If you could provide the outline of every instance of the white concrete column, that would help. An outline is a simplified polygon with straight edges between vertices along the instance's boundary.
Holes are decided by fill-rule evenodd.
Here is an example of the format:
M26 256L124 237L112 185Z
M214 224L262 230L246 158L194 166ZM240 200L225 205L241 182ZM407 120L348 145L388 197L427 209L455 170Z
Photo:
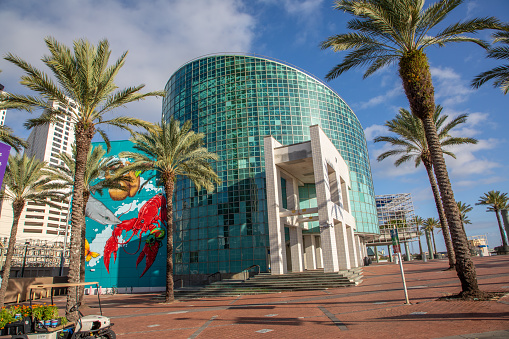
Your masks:
M312 235L315 241L316 262L316 267L319 268L324 268L323 255L323 251L321 245L321 240L319 236L316 236Z
M305 269L310 270L314 270L317 268L316 266L316 262L315 241L315 237L312 235L308 235L304 236L304 244L306 249L305 254L306 252L306 265Z
M290 235L290 242L291 254L292 272L301 272L304 270L303 255L303 242L302 229L299 227L289 227Z
M354 230L352 226L347 226L347 237L349 249L349 253L351 268L359 267L358 266L358 261L357 244L355 240Z
M338 248L337 246L337 250L339 261L339 270L347 270L351 268L350 254L349 247L347 231L345 223L339 223L334 226L337 242Z
M289 177L285 175L284 177L287 183L286 194L287 192L287 209L292 210L298 210L299 208L299 195L298 184L297 180L293 177Z
M331 215L332 205L329 180L328 175L328 166L323 153L326 149L322 149L322 136L318 128L310 128L311 140L311 148L313 163L314 176L317 200L322 251L324 266L324 272L337 272L339 269L335 231L333 226L334 222Z
M361 237L360 237L357 235L355 235L356 242L355 240L355 242L357 246L356 247L358 251L358 267L363 266L363 258L365 257L363 252L363 247L361 244Z
M274 155L274 147L283 146L272 137L264 137L264 144L265 161L266 177L267 206L269 233L270 254L271 266L271 274L278 275L286 273L286 254L284 234L284 227L281 223L279 214L280 210L280 202L281 198L280 183L281 179L275 164Z

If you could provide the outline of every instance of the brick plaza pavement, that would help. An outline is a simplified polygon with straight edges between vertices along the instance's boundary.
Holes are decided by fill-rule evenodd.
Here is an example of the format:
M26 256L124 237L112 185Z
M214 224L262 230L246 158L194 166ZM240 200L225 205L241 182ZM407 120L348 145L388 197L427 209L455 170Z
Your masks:
M364 282L359 286L318 291L292 292L235 297L186 300L167 305L152 300L153 294L114 295L102 296L104 315L111 317L118 338L336 338L440 338L444 337L465 338L509 338L509 295L494 301L436 301L439 296L460 292L460 284L455 272L443 271L448 265L447 260L434 260L426 263L415 261L404 263L409 296L411 305L405 305L399 266L392 263L375 264L364 268ZM481 290L509 292L509 256L474 257ZM92 312L97 312L94 296L88 296Z

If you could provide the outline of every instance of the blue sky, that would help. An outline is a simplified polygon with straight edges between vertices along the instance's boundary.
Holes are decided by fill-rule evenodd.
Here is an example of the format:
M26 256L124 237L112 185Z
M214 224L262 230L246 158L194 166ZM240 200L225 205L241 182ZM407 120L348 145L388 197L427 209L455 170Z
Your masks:
M321 79L345 55L319 49L318 44L331 35L344 32L350 16L332 9L333 0L168 0L149 1L55 0L51 1L1 0L0 19L4 30L0 37L0 54L11 52L42 68L41 58L47 51L43 41L44 37L51 36L69 45L77 38L86 38L95 43L100 39L107 38L110 42L114 58L129 49L126 65L116 81L120 87L145 83L147 90L162 89L172 73L189 60L211 53L222 52L248 52L279 59L312 73ZM446 159L456 199L472 205L474 209L469 215L473 225L466 225L467 235L488 235L490 248L501 244L495 213L486 213L484 207L474 205L482 194L490 190L509 192L508 170L509 166L507 129L509 120L508 104L509 96L488 84L477 90L472 90L468 83L477 74L502 63L486 59L484 51L474 44L462 43L441 48L433 47L427 50L436 91L436 102L444 107L445 113L452 116L467 112L470 116L467 123L456 131L457 135L476 137L479 141L478 145L454 148L457 159ZM388 134L382 124L394 117L400 107L408 108L396 67L392 66L384 69L363 81L363 69L353 70L328 83L353 109L365 130L370 154L376 194L412 192L416 214L425 217L437 217L429 184L424 168L415 169L411 163L395 168L391 159L376 163L376 156L386 150L386 146L372 143L373 136ZM467 1L455 10L440 28L457 21L477 17L496 16L504 22L509 22L509 2L505 0ZM161 99L150 99L130 106L116 113L140 117L155 122L160 119ZM28 93L19 83L20 71L1 58L0 63L0 81L8 92ZM29 133L22 125L30 114L11 111L6 118L6 123L20 136L27 137ZM128 135L113 128L107 130L111 139L126 139ZM490 40L490 32L482 32L477 36ZM437 241L440 249L445 249L441 235Z

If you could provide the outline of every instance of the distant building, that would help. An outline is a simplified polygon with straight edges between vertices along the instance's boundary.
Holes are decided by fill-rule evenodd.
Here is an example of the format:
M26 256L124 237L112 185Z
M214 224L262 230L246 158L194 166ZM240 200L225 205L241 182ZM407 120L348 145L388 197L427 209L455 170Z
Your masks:
M478 235L476 236L469 236L468 239L469 244L471 248L475 251L477 255L482 256L490 256L489 248L488 244L487 237L486 235Z
M398 194L377 195L375 198L380 229L395 228L408 227L412 223L412 219L414 216L414 209L412 199L410 193L402 193Z
M392 243L390 232L391 229L397 229L400 242L404 244L405 251L408 255L410 251L408 246L409 242L416 240L418 235L414 220L415 214L412 199L410 193L401 193L395 194L379 195L375 196L378 220L379 220L380 235L367 245L375 247L374 252L377 252L377 246L390 246Z
M47 205L28 202L21 216L18 226L17 240L23 240L33 238L51 241L63 241L69 209L69 204L55 201L61 208L51 207ZM39 159L45 161L54 166L60 164L57 155L60 153L71 153L74 140L74 128L70 118L63 115L58 118L58 122L47 124L33 128L27 140L29 146L24 152L29 156L34 156ZM12 206L8 203L2 204L0 227L0 237L9 237L13 217ZM68 104L61 104L56 102L52 102L53 108L63 112L69 112L76 109L76 105L70 101Z
M3 126L5 121L5 118L7 110L5 109L0 109L0 125ZM1 83L0 85L0 95L4 94L3 93L4 86Z

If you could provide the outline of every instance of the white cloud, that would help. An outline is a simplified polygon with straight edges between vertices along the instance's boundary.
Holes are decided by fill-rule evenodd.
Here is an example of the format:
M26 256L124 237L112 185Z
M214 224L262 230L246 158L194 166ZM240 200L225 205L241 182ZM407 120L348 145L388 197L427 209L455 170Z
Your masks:
M365 136L367 141L372 141L375 137L385 135L387 135L389 132L386 126L374 124L364 129Z
M321 24L322 17L321 6L324 0L259 0L259 2L265 4L273 6L277 6L283 9L284 13L291 17L291 20L296 22L296 26L292 27L294 37L293 38L293 43L300 46L307 45L311 41L315 41L322 38L319 34L318 28ZM270 7L268 10L271 11Z
M505 177L499 176L492 176L490 177L473 180L462 180L454 183L454 186L463 187L471 187L479 185L488 185L496 183L503 182L509 180Z
M468 113L468 117L465 123L461 124L457 126L451 130L450 135L456 137L474 137L480 134L488 127L496 128L497 127L493 123L489 118L489 113L475 112L473 113ZM444 110L445 114L449 115L449 119L454 118L464 112L459 112L448 110Z
M139 202L139 200L133 200L132 202L128 203L122 203L117 209L114 213L116 216L120 216L129 212L137 209L143 206L147 201L143 201Z
M467 3L467 15L466 13L467 18L471 17L473 14L475 15L474 11L478 6L477 2L472 0Z
M359 103L361 104L356 105L357 110L360 110L376 106L382 103L386 102L390 99L395 97L403 93L403 89L402 88L401 83L398 82L394 87L383 94L372 98L367 101L363 102Z
M386 158L380 162L376 160L379 155L394 148L393 146L387 143L383 143L383 147L375 149L372 148L370 153L371 165L372 172L375 177L383 178L390 177L397 177L402 176L411 175L419 171L424 171L424 168L415 168L415 162L412 160L406 162L397 167L393 164L400 156L393 156Z
M113 52L110 63L117 59L124 51L129 50L126 63L116 80L120 88L146 83L146 91L162 89L173 72L184 63L199 56L219 52L249 52L252 44L256 22L252 15L246 13L243 3L239 0L158 0L147 3L132 1L100 1L58 0L46 2L15 0L2 1L0 21L4 27L9 27L9 34L0 34L0 44L4 53L11 52L47 71L39 59L48 52L43 40L45 36L52 36L64 44L71 45L73 40L85 37L95 44L102 38L108 38ZM132 104L117 113L141 116L146 120L155 122L160 120L161 110L161 98ZM13 92L21 93L23 89L17 85L21 72L14 66L4 60L0 60L1 82Z
M461 79L461 76L451 68L433 67L430 70L434 81L435 93L435 101L445 107L454 105L460 103L465 102L473 91L465 80Z
M483 179L487 174L491 174L493 169L501 166L499 163L485 159L484 157L477 158L474 154L475 152L487 150L495 148L499 142L499 139L491 138L486 140L479 140L477 144L473 145L470 144L466 145L461 145L448 147L448 150L452 151L455 155L456 159L446 156L448 170L451 176L463 176L476 175L480 176L479 180Z
M278 0L260 0L260 2L268 4L278 5L282 5L285 11L290 14L297 16L301 18L307 18L309 19L312 15L317 13L319 9L323 2L323 0L282 0L284 1Z

